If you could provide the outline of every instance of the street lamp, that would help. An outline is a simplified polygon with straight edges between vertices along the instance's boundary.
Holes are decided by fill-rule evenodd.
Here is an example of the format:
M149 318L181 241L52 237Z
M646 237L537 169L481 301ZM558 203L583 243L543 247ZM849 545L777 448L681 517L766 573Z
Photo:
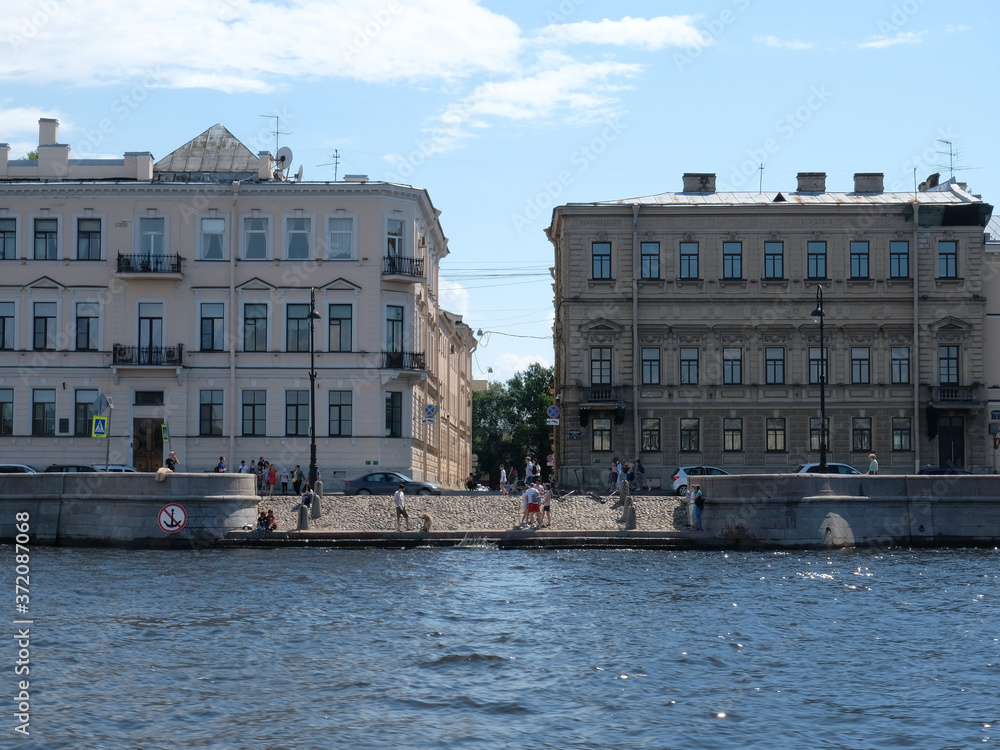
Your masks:
M310 406L311 410L310 429L310 461L308 479L309 485L311 489L315 487L318 473L317 462L316 435L315 429L316 421L315 409L316 391L316 376L314 356L314 329L315 321L321 317L315 308L315 289L311 288L310 311L308 315L309 325L310 369L309 375L310 381Z
M820 431L820 459L818 473L827 473L827 430L825 408L825 389L827 374L826 352L825 347L823 289L821 285L817 285L816 296L816 307L811 314L814 322L818 322L820 329L820 370L819 374L820 394L820 416L821 420Z

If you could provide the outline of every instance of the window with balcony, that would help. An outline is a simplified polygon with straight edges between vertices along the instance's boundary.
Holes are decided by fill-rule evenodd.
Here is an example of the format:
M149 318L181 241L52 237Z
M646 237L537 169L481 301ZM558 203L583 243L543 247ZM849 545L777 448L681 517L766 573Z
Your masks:
M75 347L77 351L97 351L99 347L99 303L93 302L77 302L76 307Z
M223 436L223 389L206 389L199 392L199 435L205 437Z
M329 346L331 352L352 352L352 306L348 304L329 304Z
M404 351L404 333L403 329L404 317L404 308L401 306L389 305L386 308L386 352L399 353Z
M679 247L679 278L684 279L692 280L699 278L699 242L680 242Z
M353 391L341 390L329 391L329 436L334 437L347 437L352 435L353 415Z
M611 242L592 242L592 279L597 280L608 280L612 278L611 273Z
M729 280L737 280L742 279L742 242L736 241L723 242L723 278Z
M641 242L641 279L660 279L660 242Z
M34 222L34 252L33 256L35 260L54 260L58 258L58 220L49 218L36 218Z
M959 385L959 347L952 345L940 345L938 349L939 373L939 379L940 385Z
M612 382L612 372L611 347L595 347L591 349L591 386L609 386Z
M140 221L140 254L143 260L152 262L153 258L162 259L165 252L165 218L143 217Z
M97 218L79 218L77 224L77 260L101 260L102 256L101 239L101 220Z
M389 258L398 258L405 255L404 238L404 221L396 219L389 219L387 222L386 253Z
M807 244L807 277L810 279L827 279L827 243L824 241L809 241Z

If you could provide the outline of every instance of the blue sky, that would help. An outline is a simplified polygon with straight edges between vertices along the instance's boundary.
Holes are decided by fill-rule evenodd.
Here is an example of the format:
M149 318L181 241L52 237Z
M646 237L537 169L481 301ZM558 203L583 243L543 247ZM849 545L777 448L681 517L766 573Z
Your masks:
M13 0L4 5L7 21L0 35L0 138L20 158L37 144L37 118L56 117L74 158L148 151L160 158L219 121L253 150L275 150L275 125L309 181L334 179L333 153L339 153L338 176L358 173L426 188L439 211L451 252L441 266L445 306L485 333L474 359L475 377L505 380L534 361L552 365L552 248L543 233L555 204L618 199L680 190L683 172L716 172L719 189L792 190L799 171L826 171L828 190L851 190L853 172L885 172L886 189L908 190L935 170L949 176L949 149L955 149L956 176L990 203L1000 200L1000 166L995 142L1000 4L990 1L897 0L656 2L587 0L168 0Z

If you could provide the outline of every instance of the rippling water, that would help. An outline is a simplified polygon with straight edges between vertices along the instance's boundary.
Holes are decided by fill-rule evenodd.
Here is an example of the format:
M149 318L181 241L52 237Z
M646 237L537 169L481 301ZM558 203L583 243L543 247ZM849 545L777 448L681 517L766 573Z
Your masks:
M992 743L1000 715L1000 606L996 550L805 553L434 550L391 551L271 550L176 552L35 549L31 559L31 739L22 742L5 710L0 747L147 748L964 748ZM13 668L4 668L0 688L13 697Z

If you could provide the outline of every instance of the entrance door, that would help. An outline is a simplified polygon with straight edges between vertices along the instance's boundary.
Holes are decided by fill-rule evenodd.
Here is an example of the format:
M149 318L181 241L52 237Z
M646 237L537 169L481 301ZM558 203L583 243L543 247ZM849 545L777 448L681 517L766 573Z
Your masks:
M133 418L133 465L141 472L154 472L163 465L163 437L162 430L163 420L155 418Z
M941 416L938 423L939 466L950 468L964 468L964 418L956 416L947 417Z

